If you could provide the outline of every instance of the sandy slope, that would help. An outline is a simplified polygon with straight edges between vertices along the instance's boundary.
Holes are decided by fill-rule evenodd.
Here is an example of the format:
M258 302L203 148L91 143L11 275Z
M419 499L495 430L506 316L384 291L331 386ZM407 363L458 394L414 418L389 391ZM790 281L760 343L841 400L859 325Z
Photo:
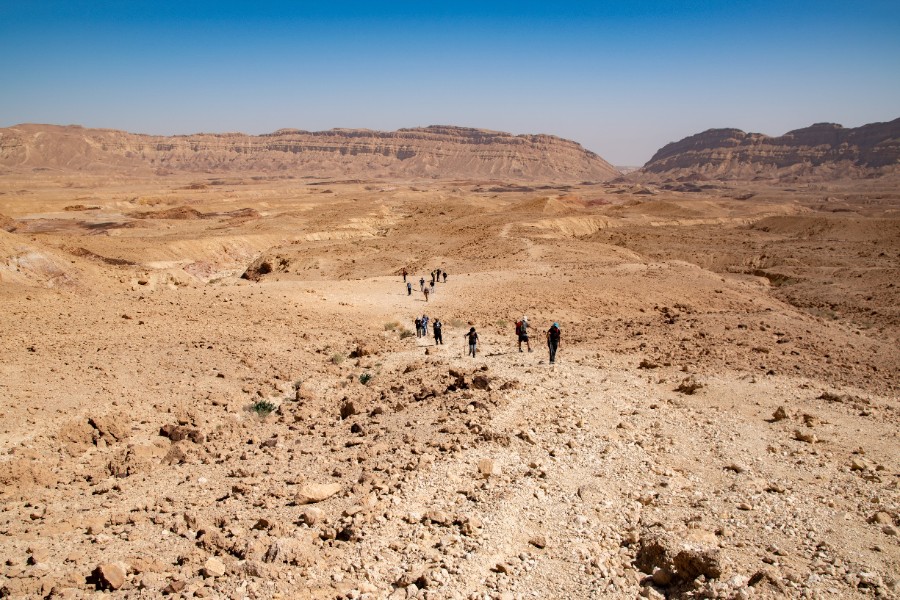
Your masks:
M897 595L898 523L896 288L886 288L899 259L888 202L879 214L872 255L848 252L839 226L798 254L795 231L755 230L750 224L816 210L804 199L776 197L750 206L713 193L700 198L671 195L664 206L609 188L584 187L573 202L555 194L479 192L483 184L330 184L331 194L305 188L229 188L229 209L254 208L260 216L237 222L223 214L201 219L136 219L120 188L99 186L91 193L106 212L114 205L121 217L63 210L77 192L63 186L49 193L35 181L31 204L3 195L3 211L23 227L49 215L75 222L3 235L0 442L2 446L2 586L14 597L83 597L112 584L118 597L157 597L165 590L186 597L480 597L856 597ZM223 195L135 183L170 207L190 206L202 213L223 213ZM427 304L419 292L409 297L396 273L405 264L418 276L440 265L451 273ZM423 311L445 322L445 346L399 334ZM559 365L549 366L540 333L556 319L565 331ZM533 353L516 351L512 322L525 313L534 325ZM767 273L790 267L805 289L752 273L763 245ZM256 283L237 277L259 252L275 268ZM320 503L301 504L306 485L336 483L341 489ZM483 337L479 358L465 359L462 335L472 322ZM818 285L810 274L837 257L853 263ZM546 226L547 218L606 224L594 230ZM863 302L876 302L867 327L854 319ZM263 419L249 408L264 399L278 408ZM879 289L871 301L853 295L866 287ZM116 221L129 227L96 229L85 225ZM833 316L816 313L813 302L827 302ZM837 285L845 290L840 303L827 299ZM852 268L881 273L862 281ZM90 576L102 564L106 580ZM697 267L713 253L724 258Z

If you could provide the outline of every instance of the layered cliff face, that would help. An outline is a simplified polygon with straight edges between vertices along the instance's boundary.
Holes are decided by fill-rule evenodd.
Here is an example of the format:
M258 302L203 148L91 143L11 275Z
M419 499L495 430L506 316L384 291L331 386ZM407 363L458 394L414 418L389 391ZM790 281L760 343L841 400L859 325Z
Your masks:
M699 174L718 179L739 179L801 177L820 178L843 177L866 177L900 170L900 119L885 123L874 123L855 128L844 128L840 125L823 123L789 132L783 136L775 137L733 129L712 129L669 144L660 149L642 169L644 174L662 174L671 177Z
M0 165L10 168L20 167L87 170L122 169L155 171L284 172L299 176L390 176L456 178L495 178L525 180L598 181L610 179L619 173L608 162L574 142L549 135L517 135L477 129L441 126L385 132L341 129L317 132L284 129L270 134L255 136L234 133L160 137L109 130L86 129L76 126L21 125L0 130Z

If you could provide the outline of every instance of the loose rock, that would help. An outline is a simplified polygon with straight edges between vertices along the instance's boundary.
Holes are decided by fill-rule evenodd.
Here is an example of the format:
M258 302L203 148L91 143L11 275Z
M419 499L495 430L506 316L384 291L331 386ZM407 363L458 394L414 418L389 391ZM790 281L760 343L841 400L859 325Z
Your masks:
M336 482L329 484L306 484L296 494L294 500L294 504L302 505L316 503L323 501L333 496L342 490L342 486Z

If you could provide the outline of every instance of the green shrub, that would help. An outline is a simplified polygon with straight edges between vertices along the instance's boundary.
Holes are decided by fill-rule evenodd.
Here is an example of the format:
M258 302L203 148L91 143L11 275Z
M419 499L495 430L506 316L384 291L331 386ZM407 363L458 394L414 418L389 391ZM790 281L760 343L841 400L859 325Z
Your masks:
M260 400L251 405L251 410L256 413L261 417L265 417L267 416L276 409L276 405L267 400Z
M359 376L359 380L361 384L365 385L371 380L373 376L368 373L364 373Z

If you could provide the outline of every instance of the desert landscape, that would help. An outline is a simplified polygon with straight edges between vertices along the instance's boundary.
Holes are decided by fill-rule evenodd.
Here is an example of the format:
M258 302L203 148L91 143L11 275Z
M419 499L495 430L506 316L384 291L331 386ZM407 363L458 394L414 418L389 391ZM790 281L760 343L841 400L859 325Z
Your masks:
M156 137L76 127L25 125L0 130L0 530L0 598L396 598L524 600L530 598L900 598L900 167L900 120L852 129L820 124L775 138L715 129L664 147L644 168L623 176L603 158L566 139L441 126L386 132L354 130ZM413 320L423 314L442 320L444 344L415 336ZM563 333L557 362L549 365L545 333L557 321ZM533 352L519 352L514 324L527 314ZM426 301L418 282L438 268L447 273ZM477 358L467 357L464 335L473 326L480 336Z

